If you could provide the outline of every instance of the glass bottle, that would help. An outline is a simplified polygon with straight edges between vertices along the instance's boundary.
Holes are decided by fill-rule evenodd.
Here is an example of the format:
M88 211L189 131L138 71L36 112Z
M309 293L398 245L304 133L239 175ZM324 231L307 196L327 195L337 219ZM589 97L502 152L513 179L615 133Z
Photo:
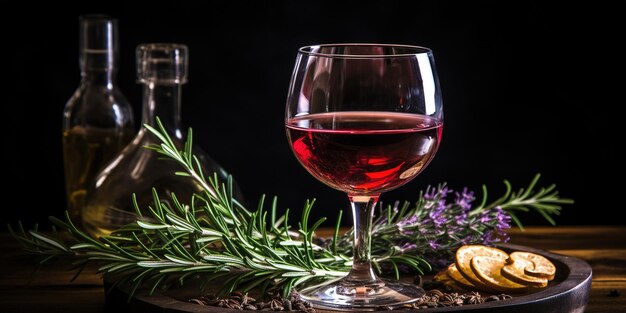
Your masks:
M143 127L129 145L97 176L88 195L87 203L83 211L83 226L94 237L105 235L118 228L137 219L132 201L132 193L136 194L140 210L145 210L153 203L152 188L156 188L162 201L169 201L169 196L173 191L181 203L189 204L192 194L201 191L201 187L189 177L176 176L175 172L183 170L181 166L172 160L165 159L154 151L145 148L146 145L162 143ZM186 45L161 43L163 44L142 44L137 47L137 70L138 80L143 86L143 112L142 123L156 128L155 116L159 118L176 145L182 150L186 136L181 126L181 86L187 81L188 51ZM193 152L201 161L204 167L204 173L208 176L217 173L221 181L225 183L228 173L198 147L193 147ZM235 197L241 200L241 193L237 185L233 184Z
M110 17L98 15L86 15L79 18L79 61L82 79L80 85L65 106L63 117L63 141L64 163L68 210L73 221L80 224L80 215L84 202L87 187L102 168L118 154L135 135L135 131L131 107L116 84L118 60L118 33L117 20Z

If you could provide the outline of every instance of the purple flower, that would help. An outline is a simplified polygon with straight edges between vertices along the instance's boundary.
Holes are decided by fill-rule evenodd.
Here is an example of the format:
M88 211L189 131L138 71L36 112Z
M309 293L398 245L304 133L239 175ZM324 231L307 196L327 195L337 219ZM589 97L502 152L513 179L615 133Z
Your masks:
M412 215L408 218L404 218L406 219L400 220L397 224L397 225L402 231L402 228L409 226L413 226L418 220L418 219L417 215Z
M428 243L429 247L434 250L436 250L440 248L441 248L441 244L437 243L436 240L429 240Z
M433 188L432 189L429 185L424 193L423 198L426 200L434 200L438 192L437 189Z
M451 225L447 227L447 235L450 236L454 236L463 232L464 228L464 227L457 225Z
M486 232L485 232L481 238L482 244L487 245L492 245L503 242L507 242L509 239L509 237L507 233L498 231L496 230L490 230Z
M473 191L469 191L466 186L461 193L456 192L455 195L456 195L455 204L459 206L465 210L463 211L466 211L470 209L472 203L475 199Z
M444 214L446 209L445 200L441 200L436 207L434 207L428 215L433 224L434 224L435 228L441 228L447 221L448 220Z
M505 232L510 229L511 217L500 207L495 207L495 208L482 212L477 220L483 225L481 226L486 227L490 230L485 231L481 237L481 241L485 244L491 245L500 242L505 242L508 240L508 236Z
M471 243L475 241L474 236L470 235L469 235L465 237L461 240L461 244L464 245Z
M466 213L462 213L454 216L454 220L457 226L458 225L465 225L467 222L468 214Z
M436 268L446 267L453 259L456 248L468 244L479 244L492 245L508 241L507 231L511 225L511 217L500 207L484 209L478 214L471 215L472 204L475 200L474 193L466 188L456 192L445 186L437 188L428 187L424 193L419 207L409 215L405 215L395 223L396 231L399 236L395 247L404 253L409 253L423 256ZM393 208L394 212L398 211L399 203L394 203ZM387 219L382 218L380 223L386 223Z
M489 230L485 232L481 237L482 244L487 245L493 245L493 244L495 240L496 236L494 236L494 230Z
M481 223L486 224L490 223L492 219L491 214L489 211L485 211L481 213L479 220Z
M511 218L501 207L498 206L494 208L495 213L496 227L499 231L507 230L510 228Z
M412 250L417 248L417 245L414 243L404 243L400 248L401 251L404 252L409 251L407 250Z
M440 188L432 188L429 186L423 196L424 199L432 201L438 199L436 198L440 198L442 199L446 197L448 193L453 192L446 186L444 186Z

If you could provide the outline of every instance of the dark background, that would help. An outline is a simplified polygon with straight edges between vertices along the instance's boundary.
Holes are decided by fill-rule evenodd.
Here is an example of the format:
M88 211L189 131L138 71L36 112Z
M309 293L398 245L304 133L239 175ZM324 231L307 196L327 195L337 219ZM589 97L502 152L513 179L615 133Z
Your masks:
M382 201L415 200L424 186L447 181L453 188L469 187L478 191L482 183L489 185L492 199L503 191L501 180L508 179L517 187L525 186L538 171L543 174L541 185L556 183L562 196L576 199L575 205L566 206L558 224L626 224L613 214L622 210L622 164L618 162L618 125L623 122L617 111L623 105L623 54L617 46L625 38L617 7L597 2L533 1L505 2L377 1L375 5L361 2L268 1L252 4L225 1L204 4L204 8L191 2L176 1L162 7L154 2L136 8L107 2L68 8L25 6L3 10L4 15L14 14L18 19L3 28L3 48L11 57L5 60L5 92L12 96L3 105L2 152L4 161L1 222L43 222L48 215L61 215L65 207L61 144L61 119L63 107L79 83L78 56L78 15L86 13L106 13L119 18L121 41L121 64L118 84L134 107L136 122L140 122L141 88L135 82L134 47L143 42L181 42L190 47L190 82L183 88L183 123L194 128L198 144L232 173L253 205L262 193L279 196L280 208L300 209L306 198L318 197L315 216L334 216L337 210L348 207L346 196L315 181L295 160L287 143L283 124L284 106L297 48L309 44L345 42L396 43L429 46L434 52L444 96L445 126L442 145L432 164L410 184L382 196ZM520 216L528 224L545 224L535 213Z

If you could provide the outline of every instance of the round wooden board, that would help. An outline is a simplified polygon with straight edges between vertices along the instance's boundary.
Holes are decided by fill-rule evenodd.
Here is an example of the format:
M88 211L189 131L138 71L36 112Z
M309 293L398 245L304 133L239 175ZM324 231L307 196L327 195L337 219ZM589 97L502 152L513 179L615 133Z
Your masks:
M590 266L584 261L574 257L561 255L520 245L505 244L500 247L507 252L518 251L527 251L543 255L552 261L557 267L557 272L555 278L547 288L528 294L515 296L511 299L501 301L455 307L414 310L403 310L400 312L416 312L425 313L432 312L515 313L539 312L546 313L583 313L587 304L591 287L592 271ZM108 290L105 283L107 312L164 312L181 313L218 312L222 313L231 312L242 312L238 310L209 306L203 306L185 301L184 292L169 292L165 294L155 294L151 296L137 292L132 299L128 301L128 294L119 289ZM330 311L316 310L320 312L332 312Z

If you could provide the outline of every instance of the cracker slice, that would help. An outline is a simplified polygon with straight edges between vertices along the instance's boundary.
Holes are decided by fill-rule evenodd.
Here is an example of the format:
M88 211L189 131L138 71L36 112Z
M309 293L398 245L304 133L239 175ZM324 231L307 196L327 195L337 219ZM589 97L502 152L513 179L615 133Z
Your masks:
M463 288L469 290L473 290L477 289L477 287L469 281L461 274L457 268L455 263L452 263L447 269L447 273L450 278Z
M512 253L509 257L510 261L515 262L519 260L527 260L531 262L531 264L523 269L526 275L543 278L550 280L554 279L556 271L556 267L553 263L543 256L535 253L517 251Z
M476 276L481 279L483 283L494 289L504 292L517 293L527 291L529 287L514 282L501 275L501 268L506 264L506 259L501 259L479 255L472 258L471 263L471 268Z
M452 280L453 279L449 276L447 268L444 270L442 270L436 274L433 278L434 281L443 282L447 282Z
M532 276L525 274L525 269L531 267L535 267L531 261L524 259L516 259L513 263L504 265L501 271L501 275L517 283L528 286L537 287L546 287L548 283L548 279L539 277Z
M505 262L509 255L500 249L479 245L465 245L458 249L455 256L455 263L457 268L461 275L479 289L487 291L493 291L494 289L477 277L471 267L471 261L474 256L484 256L494 258Z

